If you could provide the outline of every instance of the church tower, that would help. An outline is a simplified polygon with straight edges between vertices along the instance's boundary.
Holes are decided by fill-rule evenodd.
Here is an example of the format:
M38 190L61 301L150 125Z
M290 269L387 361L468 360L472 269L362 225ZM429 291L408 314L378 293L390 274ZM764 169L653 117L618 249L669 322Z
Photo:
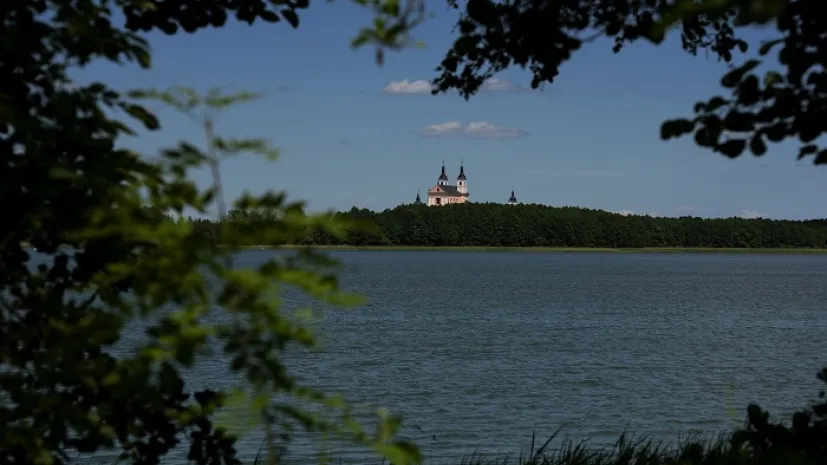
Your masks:
M509 205L516 205L518 202L516 197L515 194L514 188L512 187L511 195L507 203Z
M420 193L418 190L417 193L416 198L414 203L415 205L419 205L422 204L421 197L420 198Z
M457 190L459 193L466 194L468 193L467 183L467 179L464 170L464 163L461 161L460 171L457 180Z
M448 178L446 174L445 165L444 161L443 159L441 174L438 178L438 180L437 185L444 186L448 184Z

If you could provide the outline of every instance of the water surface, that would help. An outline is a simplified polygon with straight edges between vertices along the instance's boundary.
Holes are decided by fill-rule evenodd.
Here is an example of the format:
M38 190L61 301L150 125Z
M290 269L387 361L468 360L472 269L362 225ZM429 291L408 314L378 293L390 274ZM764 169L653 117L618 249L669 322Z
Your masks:
M662 439L676 439L679 434L712 433L741 423L726 410L735 408L740 416L748 402L757 402L784 416L814 398L819 388L814 375L827 360L827 314L827 256L718 254L482 253L464 252L354 251L330 253L346 263L343 287L372 297L370 303L358 310L326 312L316 326L326 340L324 354L294 354L290 363L307 383L328 392L338 392L354 402L385 406L406 418L403 435L415 439L428 457L446 461L466 453L515 453L528 447L532 432L547 436L562 426L565 435L599 444L612 443L623 430ZM191 383L218 387L228 383L223 360L208 359L190 374ZM239 264L252 267L276 252L252 251L239 255ZM253 458L261 437L253 432L241 442L243 456ZM309 458L312 448L300 439L289 454L296 460ZM364 457L356 450L339 452L353 458Z

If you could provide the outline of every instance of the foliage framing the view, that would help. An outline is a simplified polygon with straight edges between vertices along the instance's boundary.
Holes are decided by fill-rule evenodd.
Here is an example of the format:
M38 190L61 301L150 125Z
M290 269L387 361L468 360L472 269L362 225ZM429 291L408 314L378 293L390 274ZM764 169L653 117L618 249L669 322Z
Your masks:
M332 277L310 272L331 262L307 251L253 270L233 269L232 254L249 236L251 222L206 236L197 232L189 222L165 222L158 212L208 211L211 202L220 198L218 185L202 193L186 176L188 169L206 164L215 168L220 151L272 152L265 145L247 140L234 143L208 136L205 150L187 142L163 152L161 159L149 160L116 144L122 135L135 133L123 122L110 118L105 111L122 111L152 131L161 126L151 113L102 83L80 85L69 80L69 70L101 59L150 67L150 55L141 33L159 29L168 34L222 26L231 14L241 21L287 22L297 27L299 10L307 7L307 1L91 1L10 0L3 2L0 107L0 187L6 218L0 233L0 463L51 465L68 462L74 453L119 448L136 464L157 464L181 439L189 443L189 460L196 463L238 463L233 438L213 422L214 413L228 402L228 393L205 390L191 393L181 377L179 367L195 363L215 343L234 356L232 368L246 375L253 405L260 407L275 449L273 428L291 419L311 429L340 430L337 425L286 406L271 405L261 395L265 388L336 406L339 402L300 387L284 373L277 352L290 341L311 345L312 335L282 318L270 297L275 283L295 285L328 302L345 302ZM796 417L792 429L770 424L757 408L750 409L751 427L732 439L750 442L755 455L770 464L773 453L792 451L817 463L825 462L824 431L824 407ZM333 234L343 232L342 218L304 216L301 203L287 203L282 193L237 201L236 208L264 212L280 220L263 234L275 241L284 241L313 227ZM421 2L357 0L377 12L377 21L358 35L353 44L395 48L410 43L406 33L421 17ZM397 464L418 459L412 446L387 444L397 423L385 420L371 437L360 430L343 411L343 425L357 441L374 446ZM108 350L119 341L126 323L139 317L151 321L148 341L127 358L112 357ZM179 88L177 93L153 93L170 103L181 102L174 94L192 97L211 108L239 100L214 93L203 96ZM214 310L215 300L238 318L223 326L206 326L198 320ZM29 268L26 241L49 259L35 269ZM225 281L221 293L214 295L202 270ZM125 28L116 27L113 8L124 14Z
M827 132L827 17L823 13L823 2L816 0L495 0L448 0L448 4L462 12L457 25L459 36L438 68L440 74L434 81L436 93L456 89L465 99L475 94L485 80L512 66L528 69L532 74L532 89L554 81L563 63L571 59L584 44L602 35L614 39L614 51L618 52L627 44L642 39L661 44L670 28L679 28L683 49L693 55L702 50L709 50L722 60L732 62L738 52L746 52L749 44L737 36L738 28L771 24L777 32L776 37L759 46L759 57L744 61L724 75L720 83L731 94L695 104L695 118L665 121L661 128L661 138L668 139L692 133L698 145L735 159L748 149L756 156L763 156L768 150L767 143L796 138L800 140L799 159L813 155L814 164L827 164L827 149L816 141ZM769 54L776 52L781 69L772 69L760 75L753 72Z
M419 460L416 447L392 439L399 422L383 414L373 434L356 425L342 401L300 386L286 372L278 354L289 344L314 345L312 333L286 320L273 297L279 286L294 286L327 303L346 304L352 300L338 290L335 276L317 271L336 264L310 250L274 259L255 270L234 269L231 257L249 230L234 228L214 238L197 233L188 223L163 222L158 211L181 215L185 210L206 213L214 200L222 201L217 169L215 186L202 192L187 176L188 170L207 164L216 169L219 155L239 152L274 153L263 140L232 140L213 134L212 119L203 119L207 149L184 142L152 159L119 146L120 138L138 133L109 114L117 110L150 131L161 128L153 113L101 82L81 85L70 80L69 71L100 59L151 67L150 50L140 33L158 29L168 34L222 26L231 13L243 22L287 20L295 28L306 2L212 2L11 0L3 3L0 114L0 191L7 216L0 234L0 463L64 464L77 454L115 448L136 464L156 464L182 440L189 445L188 459L196 463L238 463L233 438L213 417L236 392L188 389L179 371L216 348L232 361L228 369L243 374L248 401L261 412L268 436L268 462L278 462L278 438L296 423L308 429L343 433L399 464ZM302 203L288 203L283 192L241 198L234 207L265 212L280 219L264 233L273 240L285 240L311 226L337 235L345 223L328 215L305 216ZM419 1L357 0L377 13L374 25L363 30L353 44L395 48L407 44L409 29L419 21ZM216 110L250 98L250 94L228 96L212 91L203 97L182 87L168 91L133 95L159 98L183 111ZM125 325L136 319L147 321L147 339L128 356L116 358L109 352L121 339ZM340 415L323 417L268 401L280 392L335 408ZM233 316L227 325L206 325L201 319L219 310ZM30 268L28 243L46 258L34 269ZM115 9L124 15L125 27L117 27ZM217 294L210 278L223 282Z

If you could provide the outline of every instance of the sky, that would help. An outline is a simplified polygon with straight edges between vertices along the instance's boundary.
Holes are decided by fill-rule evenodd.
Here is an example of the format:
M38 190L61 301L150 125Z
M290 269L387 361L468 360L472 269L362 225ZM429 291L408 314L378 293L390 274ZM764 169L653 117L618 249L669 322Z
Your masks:
M365 208L381 210L412 201L436 183L443 160L452 181L463 162L472 202L506 202L513 187L520 202L583 207L659 216L756 217L803 219L824 216L825 169L796 161L796 142L772 145L764 158L745 155L735 161L695 146L690 137L666 142L659 139L660 122L671 117L692 117L692 104L722 92L718 80L728 67L711 56L684 54L675 34L659 47L641 41L614 55L609 40L591 42L563 65L557 82L540 90L530 90L530 73L515 68L500 74L469 102L454 94L430 96L427 81L437 76L435 69L453 40L456 13L439 1L427 2L431 17L413 32L427 47L387 53L382 67L375 64L375 48L351 50L350 41L371 19L370 11L343 0L317 3L301 15L300 28L259 22L251 26L231 19L224 28L170 36L152 32L148 37L153 53L152 70L97 62L78 74L77 81L103 80L120 89L185 85L202 91L216 86L267 93L264 99L228 110L217 121L217 132L231 137L266 137L281 151L276 163L252 155L226 159L221 166L226 196L232 201L244 192L287 191L289 198L306 200L310 210ZM164 130L144 134L123 143L150 156L180 140L202 141L201 129L190 120L154 104ZM765 31L749 31L745 37L755 50ZM202 187L212 182L208 171L192 173Z

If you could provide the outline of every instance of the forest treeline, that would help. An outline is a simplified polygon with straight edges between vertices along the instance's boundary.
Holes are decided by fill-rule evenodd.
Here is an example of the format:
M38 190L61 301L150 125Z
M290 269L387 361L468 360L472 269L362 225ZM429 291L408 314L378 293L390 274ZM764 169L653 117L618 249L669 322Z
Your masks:
M574 207L556 207L534 204L508 205L489 203L469 203L432 208L422 205L403 205L379 212L355 208L335 215L355 220L359 226L348 230L345 238L338 238L321 230L310 230L295 243L307 245L405 246L497 246L520 247L637 248L649 247L758 248L827 248L827 219L797 221L761 219L680 217L676 218L624 215L598 210ZM222 223L201 219L192 219L195 229L216 238L218 229L242 222L267 222L267 218L255 213L235 210L230 212ZM263 239L255 245L284 245L270 243Z

